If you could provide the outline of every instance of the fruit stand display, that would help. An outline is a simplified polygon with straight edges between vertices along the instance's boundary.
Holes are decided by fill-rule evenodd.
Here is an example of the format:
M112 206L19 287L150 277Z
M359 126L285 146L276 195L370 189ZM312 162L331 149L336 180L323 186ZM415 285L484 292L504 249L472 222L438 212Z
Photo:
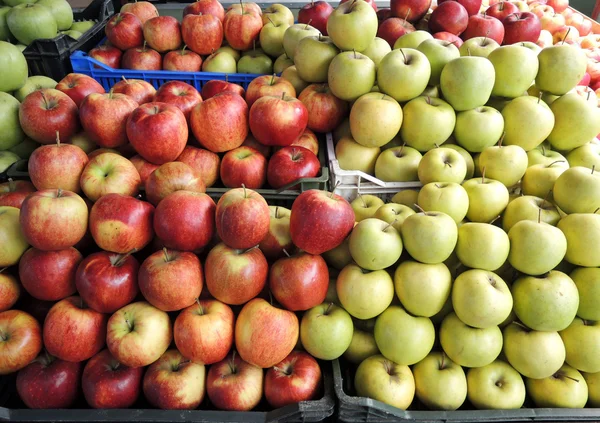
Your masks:
M600 420L600 220L600 34L595 23L568 7L568 1L392 0L389 8L379 9L372 0L308 3L295 15L286 6L245 3L225 7L216 0L200 0L187 6L181 23L144 0L126 5L106 23L105 40L96 48L71 54L74 72L60 77L28 75L27 59L16 46L0 41L0 201L0 421L255 421L310 422L336 418L346 422L422 421L596 421ZM54 10L41 2L20 9Z

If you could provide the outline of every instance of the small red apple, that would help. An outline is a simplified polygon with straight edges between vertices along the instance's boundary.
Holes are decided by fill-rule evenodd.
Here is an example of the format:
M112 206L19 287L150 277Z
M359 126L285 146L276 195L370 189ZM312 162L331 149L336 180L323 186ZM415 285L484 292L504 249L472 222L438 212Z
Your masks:
M327 34L327 21L334 9L327 1L320 0L318 1L312 1L302 7L298 13L298 23L309 24L320 31L325 37Z
M509 1L500 1L495 3L491 4L485 12L485 16L490 16L502 21L508 16L515 13L518 13L519 11L518 7L513 3Z
M267 175L268 181L270 186L277 189L288 185L303 178L314 178L320 173L321 165L317 156L306 148L298 146L285 147L278 151L270 158L268 166ZM297 185L289 188L291 189L297 189Z
M207 188L213 186L219 178L220 158L217 154L207 150L190 146L188 145L177 159L177 161L182 162L188 165L198 172L199 172L204 183Z
M332 132L341 123L348 113L348 103L339 99L333 95L327 84L311 84L303 90L298 98L305 106L308 112L308 120L307 127L313 131L323 133Z
M187 50L185 44L182 49L174 50L167 53L163 58L163 70L185 72L200 72L202 63L202 59L200 55L190 50Z
M296 97L296 93L293 85L287 80L275 75L264 75L256 78L251 81L247 88L245 98L249 108L252 106L257 99L268 95L275 96L281 96L285 94L291 97Z
M217 17L210 14L189 14L183 17L181 29L183 36L183 40L189 49L200 55L209 55L220 47L223 41L224 34L222 21Z
M225 12L224 8L221 3L217 0L196 0L196 1L186 6L183 11L183 15L184 17L189 14L193 14L198 15L202 14L204 15L209 14L217 17L222 23L225 16Z
M56 85L56 89L68 95L75 103L79 107L84 98L91 93L105 93L105 89L93 78L87 75L75 73L71 73L66 76Z
M284 360L267 370L265 378L265 397L270 405L275 408L278 408L304 401L308 401L317 399L322 390L322 374L318 362L311 356L307 353L302 351L293 351Z
M9 374L17 371L25 367L33 361L38 355L42 348L42 333L40 325L36 319L29 314L23 311L12 309L0 313L0 376Z
M88 54L89 57L94 59L112 68L117 69L121 67L122 51L114 46L105 44L92 49Z
M181 81L169 81L162 85L155 94L154 102L161 102L173 105L180 109L188 122L192 109L203 100L199 92L191 85Z
M9 177L8 182L0 183L0 206L8 206L18 208L20 209L23 202L29 194L36 191L35 187L30 181L15 181Z
M11 309L13 306L20 298L22 289L16 277L8 273L5 268L0 269L0 312L2 312Z
M221 161L220 172L221 180L226 187L231 188L239 188L243 186L252 189L260 189L264 184L267 177L267 159L258 151L250 147L241 146L226 153Z
M158 15L158 11L155 6L151 3L147 1L135 1L137 2L128 3L124 3L120 10L121 13L127 12L135 15L141 21L142 25L148 20Z
M178 20L174 17L166 15L164 16L156 16L146 21L143 25L143 34L148 46L160 53L165 53L171 50L176 50L181 46L182 42L181 27Z
M189 166L181 162L171 162L163 164L151 174L147 179L145 188L148 201L157 206L165 197L174 192L182 190L197 192L205 192L205 186L199 173Z
M254 137L260 142L266 145L277 146L285 146L289 145L299 137L303 133L307 126L308 120L308 111L302 102L295 98L284 95L280 96L267 96L259 98L253 105L250 110L249 117L250 128Z
M106 35L111 44L121 50L126 50L137 47L142 45L144 41L143 28L143 24L137 16L131 13L122 12L113 16L108 22L105 29Z
M237 94L243 98L245 98L245 92L244 88L240 85L221 80L212 80L207 82L203 85L201 94L203 99L206 100L220 93L227 92L231 92Z
M432 33L443 32L448 32L455 35L460 35L467 28L469 17L467 10L461 4L456 1L447 1L447 2L440 4L433 12L429 20L429 28Z
M125 51L122 57L122 65L123 69L154 71L158 71L162 69L162 56L155 50L147 47L145 41L142 47L135 47L125 50Z
M541 24L539 18L531 12L524 12L522 13L515 13L508 16L502 21L505 29L505 34L503 44L508 45L525 41L536 42L540 36L541 30Z
M112 88L113 93L118 93L127 95L133 99L139 105L141 105L153 101L155 95L157 91L152 84L146 81L138 79L127 79L122 75L122 80L116 83Z

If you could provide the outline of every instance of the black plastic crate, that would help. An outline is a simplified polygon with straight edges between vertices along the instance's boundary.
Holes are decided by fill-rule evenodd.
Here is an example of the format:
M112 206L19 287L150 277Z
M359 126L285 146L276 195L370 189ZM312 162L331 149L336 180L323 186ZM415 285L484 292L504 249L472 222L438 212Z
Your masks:
M39 39L30 44L23 52L28 64L30 75L44 75L59 81L72 71L70 56L76 50L87 52L96 46L104 37L105 26L109 19L114 13L114 8L112 0L94 0L87 8L80 12L74 12L74 21L93 20L97 23L77 40L62 34L53 39Z
M600 409L593 408L575 409L523 408L516 410L479 410L469 409L468 400L458 411L435 411L421 410L419 404L405 411L369 398L353 396L354 390L353 386L354 366L346 364L344 360L335 360L333 364L334 386L338 408L337 417L339 421L348 423L365 422L382 423L403 421L408 422L428 423L465 422L529 422L533 421L542 422L600 422Z
M335 403L333 389L333 379L331 362L319 362L323 374L324 394L320 400L302 402L270 411L264 398L255 411L245 412L232 412L215 410L206 398L198 410L160 410L150 408L142 397L131 409L99 410L89 409L82 398L79 398L75 409L49 410L34 410L25 408L18 397L15 386L15 375L0 377L0 421L23 422L84 422L88 423L125 422L129 423L140 422L164 423L171 422L276 422L286 423L317 422L323 421L332 416L335 410Z

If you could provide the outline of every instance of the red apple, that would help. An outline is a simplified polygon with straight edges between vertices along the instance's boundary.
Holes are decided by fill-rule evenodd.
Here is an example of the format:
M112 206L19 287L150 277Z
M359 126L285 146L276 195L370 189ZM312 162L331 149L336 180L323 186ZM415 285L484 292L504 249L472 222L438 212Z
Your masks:
M322 374L318 362L311 356L307 353L302 351L294 351L282 361L273 367L267 370L265 378L265 397L268 403L274 408L278 408L297 403L317 399L322 389Z
M469 16L467 10L461 4L456 1L448 1L441 4L433 11L429 20L429 28L432 33L441 32L448 32L455 35L460 35L467 28Z
M58 188L76 193L80 192L80 178L83 171L88 162L88 157L80 147L68 144L61 144L59 138L55 145L45 145L40 147L33 151L28 161L28 171L32 182L38 190L51 189L56 189Z
M122 58L122 68L125 69L137 70L154 71L158 71L162 69L162 57L157 51L147 47L145 41L143 46L131 48L125 51Z
M433 34L433 38L442 40L447 41L454 44L458 47L459 47L463 44L463 40L461 38L454 34L452 34L448 32L443 31Z
M550 6L554 9L556 13L561 13L567 9L569 5L569 0L548 0L547 3Z
M248 106L242 97L236 94L229 92L224 92L207 99L206 98L193 109L190 118L191 128L194 136L199 142L203 146L209 150L216 153L228 151L238 147L242 144L248 134Z
M332 6L326 1L320 0L318 1L312 1L302 7L298 13L298 23L302 23L309 24L320 31L325 37L327 34L327 23L329 16L334 10Z
M169 51L178 49L182 43L181 27L178 20L174 17L170 16L156 16L146 21L143 25L143 34L148 46L160 53L165 53Z
M179 351L173 349L166 352L154 363L150 365L144 376L143 385L144 395L152 406L167 410L192 410L198 407L204 398L205 392L205 368L203 364L193 362L183 357Z
M143 24L149 19L158 15L158 11L155 6L151 3L147 1L135 1L137 2L127 3L123 4L120 10L121 13L126 12L131 13L137 16Z
M371 5L375 12L379 11L378 10L377 6L375 2L375 0L365 0L365 2ZM341 4L347 2L352 0L341 0L340 3Z
M235 331L235 344L241 358L251 364L264 368L269 368L280 362L291 353L298 340L299 332L299 325L297 316L292 312L274 307L263 299L257 298L247 303L240 312L236 322Z
M231 188L238 188L244 186L251 189L260 189L264 184L267 177L267 159L258 151L250 147L241 146L226 153L223 158L220 169L221 180L226 187Z
M28 181L15 181L10 178L9 177L8 182L0 183L0 206L8 206L18 208L20 209L22 203L29 194L36 191L36 190L32 183Z
M247 363L238 355L232 353L223 360L211 366L208 372L206 383L206 388L207 394L212 404L217 408L222 410L237 411L249 411L258 405L262 397L263 391L263 369L254 365Z
M130 254L119 254L102 251L91 254L81 262L76 270L75 279L76 288L85 303L91 308L101 313L113 313L133 301L139 292L137 281L139 266L139 262Z
M186 45L181 49L168 52L163 58L163 70L185 72L201 72L202 58L197 53L186 49Z
M135 167L129 160L117 154L111 153L104 153L93 157L88 163L81 174L80 181L81 187L87 198L92 201L96 201L100 198L105 195L114 193L133 196L137 194L141 180L140 176Z
M76 295L64 299L55 304L49 311L44 323L43 331L44 345L49 353L65 361L76 362L87 360L99 352L105 344L108 316L86 307L82 299Z
M508 16L502 21L505 29L505 35L503 44L507 45L525 41L536 42L540 36L541 30L541 24L539 18L531 12L524 12L522 13L515 13Z
M164 249L151 254L142 264L139 271L138 280L140 291L148 302L158 309L165 311L176 311L191 306L199 296L203 285L203 279L201 263L195 254L188 252Z
M354 211L348 202L339 195L319 190L308 190L298 196L292 206L290 221L290 230L294 244L299 248L311 254L320 254L336 247L342 243L354 227L355 219Z
M256 78L251 81L247 88L246 94L245 98L249 108L251 107L258 98L266 96L275 96L279 97L285 94L290 97L296 97L296 93L293 85L287 80L275 75L264 75Z
M317 156L306 148L299 146L289 146L278 151L270 158L268 166L267 175L269 185L276 189L286 186L295 182L302 178L314 178L320 173L321 165ZM291 189L297 189L298 185L288 188Z
M138 188L144 188L147 180L151 173L159 167L159 165L154 164L147 161L140 156L136 155L129 160L134 166L138 172L140 177L141 181Z
M578 30L581 37L584 37L590 34L592 30L592 21L586 18L582 15L578 13L574 13L566 20L566 24L572 26Z
M407 33L414 32L415 28L411 23L401 18L395 17L390 17L382 22L379 26L377 33L377 37L384 39L393 48L394 45L397 39Z
M220 47L223 41L223 25L220 19L210 14L204 14L200 15L194 14L189 14L183 17L181 29L183 40L189 49L200 55L209 55Z
M180 162L171 162L163 164L149 176L146 182L145 188L148 201L157 206L166 196L177 191L184 190L202 193L206 190L200 174L190 166Z
M97 354L88 361L83 372L82 383L83 392L87 403L91 407L97 409L122 409L131 407L137 400L141 391L142 379L144 371L143 367L132 368L124 365L115 359L109 350L105 349Z
M181 110L188 121L192 110L196 105L202 101L202 98L198 91L191 85L181 81L169 81L162 85L158 90L154 99L154 102L161 102L170 104L176 106Z
M519 11L518 7L513 3L509 1L499 1L499 2L491 4L485 12L485 15L493 17L501 21L501 22L508 16L515 13L518 13Z
M326 133L331 132L339 126L348 113L348 103L339 99L333 95L327 84L311 84L303 90L298 98L306 107L308 114L308 120L307 127L316 132Z
M466 40L477 37L487 37L492 39L501 45L504 38L505 29L502 22L495 18L490 16L477 14L469 17L468 26L461 36L463 40Z
M105 93L105 89L96 80L89 76L83 74L71 73L66 76L56 85L56 89L68 95L75 103L79 107L84 98L91 93Z
M183 11L183 17L190 14L195 15L206 15L208 14L217 17L222 23L225 16L225 11L221 3L217 0L196 0L196 1L186 6Z
M0 269L0 312L3 312L12 308L14 304L18 301L21 295L21 286L16 278L7 272L5 267L4 269Z
M30 245L38 249L48 251L68 249L78 243L86 233L88 221L88 207L81 197L72 192L59 190L44 190L33 193L24 200L20 212L20 223L22 232Z
M472 16L478 14L481 8L482 2L482 0L438 0L438 6L443 3L447 1L456 1L462 5L463 6L464 6L467 11L469 16Z
M105 29L106 35L111 44L121 50L126 50L137 47L142 45L144 41L143 24L139 18L133 13L122 12L113 16L108 22Z
M155 164L163 164L175 160L181 153L185 147L188 137L188 128L186 118L182 111L176 106L165 103L151 102L140 106L129 116L127 123L127 135L130 142L138 153L145 159Z
M226 92L230 92L235 93L245 99L245 92L244 88L240 85L221 80L212 80L207 82L203 85L201 93L204 100L206 100L220 93Z
M586 72L583 77L581 81L576 85L580 86L589 86L591 82L591 78L590 74Z
M161 357L172 341L172 332L170 319L168 314L152 306L144 300L127 305L116 312L108 320L106 341L109 350L114 357L123 365L136 368L150 365Z
M213 186L219 178L220 157L216 154L210 151L203 149L190 146L186 146L184 150L178 158L177 161L187 164L199 173L204 183L207 188Z
M228 191L218 200L216 211L216 222L217 232L221 240L231 248L242 249L247 249L258 245L268 232L270 215L268 205L264 198L259 194L251 189L241 188L236 188Z
M153 101L155 95L157 91L152 84L146 81L137 79L127 79L122 75L122 80L116 83L112 88L113 93L118 93L127 95L132 98L136 102L138 106Z
M85 98L81 105L79 113L83 128L90 137L99 147L106 148L113 148L127 144L126 124L128 116L140 105L131 97L125 94L111 93L106 94L92 94Z
M318 155L319 151L319 141L317 137L311 130L307 128L301 136L295 141L290 146L298 146L303 147L307 149L313 153L313 154Z
M56 89L44 89L35 91L26 97L21 104L19 110L19 118L20 124L25 134L38 143L47 144L55 143L58 135L62 141L68 142L79 130L78 108L74 101L66 94Z
M229 306L217 300L201 300L181 311L174 323L174 338L176 346L183 356L189 360L207 365L223 360L231 349L233 343L234 327L234 314Z
M77 268L83 257L77 249L73 248L56 251L42 251L31 247L22 257L19 264L19 277L24 289L33 297L41 300L50 301L58 301L76 293L75 279L75 275Z
M248 4L241 3L241 7L232 9L226 13L223 23L223 30L224 36L230 46L237 50L250 50L258 40L263 25L261 16L249 9Z
M125 254L135 249L140 250L150 243L154 236L152 224L154 211L154 207L150 204L132 197L119 194L107 194L99 199L93 206L90 213L90 230L94 240L99 247L104 250L121 254Z
M379 24L385 20L386 19L393 16L392 13L391 8L381 8L383 9L378 9L378 11L376 12ZM406 16L406 12L403 16L402 14L403 17Z
M270 157L272 148L273 147L267 146L259 142L250 134L244 141L245 142L241 145L252 148L256 150L260 153L267 158Z
M285 146L289 145L297 139L303 133L307 126L308 120L308 111L302 102L295 98L284 95L279 97L271 96L262 97L255 102L250 110L249 117L250 128L254 137L260 142L266 145L279 146Z
M225 12L229 12L233 10L240 12L241 10L249 12L256 14L254 15L262 16L262 10L260 6L256 3L254 2L243 2L243 4L239 3L233 3L229 5Z
M4 375L15 372L25 367L38 356L42 348L42 332L39 324L36 319L29 314L19 310L8 310L0 313L0 375Z
M19 371L16 382L16 388L20 398L28 408L37 409L65 409L71 407L79 395L80 381L82 370L82 364L57 359L48 354L42 354L26 367Z
M114 46L105 44L92 49L88 54L89 57L94 59L112 68L117 69L121 67L122 51Z
M177 191L168 195L158 204L154 217L154 228L157 235L166 247L182 251L197 251L209 244L214 234L216 205L211 197L203 193L188 191Z
M412 23L416 22L423 18L427 13L431 5L431 0L391 0L390 3L391 15L397 17L405 19Z
M205 266L206 287L213 297L224 303L232 305L241 305L256 297L262 291L266 284L268 272L268 264L262 252L257 247L245 250L231 248L221 242L211 250L206 259Z

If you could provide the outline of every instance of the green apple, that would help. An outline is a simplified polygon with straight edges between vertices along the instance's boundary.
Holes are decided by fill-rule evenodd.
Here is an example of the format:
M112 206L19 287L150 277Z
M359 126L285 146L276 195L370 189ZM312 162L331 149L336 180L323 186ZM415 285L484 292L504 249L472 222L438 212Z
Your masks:
M581 372L581 373L585 380L588 388L588 401L587 403L589 407L597 408L600 407L600 373L589 373Z
M423 157L419 164L418 171L418 175L419 181L423 184L428 184L434 182L460 183L465 179L466 173L466 163L461 154L454 150L442 147L438 147L428 151Z
M388 359L381 355L376 355L365 359L358 367L354 379L354 384L358 396L371 398L400 409L406 410L413 401L415 393L415 383L413 375L410 369L407 365L401 365Z
M416 48L424 54L429 60L431 68L431 73L429 81L429 86L437 86L440 82L440 77L442 70L446 64L460 56L459 50L456 45L447 41L435 39L427 39L420 43ZM418 30L413 33L419 32Z
M0 233L3 241L0 245L0 266L6 267L18 264L20 259L23 254L29 247L28 241L23 234L19 223L20 211L18 208L6 206L0 206ZM0 152L0 158L1 156L3 152Z
M407 146L388 148L379 154L375 164L374 173L377 178L387 182L401 182L418 181L418 167L423 155L416 149ZM413 204L417 202L415 200Z
M406 365L411 365L417 363L427 356L433 346L435 338L435 329L430 319L426 317L413 316L409 314L401 307L392 305L377 318L374 331L374 334L377 345L383 356L399 364Z
M401 204L411 208L415 211L419 211L416 206L418 200L418 196L419 190L411 189L403 189L394 195L391 200L394 203Z
M99 147L86 132L81 132L76 134L71 137L70 144L75 145L79 147L87 154L88 154Z
M290 25L287 23L276 21L272 21L266 23L261 30L259 38L261 48L269 55L275 57L279 56L285 53L283 46L283 40L284 34Z
M600 206L600 173L584 167L571 167L561 174L556 181L553 192L555 202L558 207L567 214L578 213L594 213Z
M361 330L355 327L351 343L347 350L344 352L343 357L350 362L357 365L372 356L380 354L380 353L377 347L373 333Z
M452 411L458 409L465 401L467 394L467 380L462 367L452 361L442 352L431 352L428 356L413 367L413 373L415 381L416 393L417 398L429 409L434 410L445 410Z
M302 344L306 351L313 356L319 359L326 360L333 360L339 358L346 350L351 343L353 331L353 323L349 314L343 309L331 303L324 303L305 312L302 318L300 328L300 335Z
M373 217L379 208L384 205L384 201L380 198L374 195L363 195L359 194L351 203L351 207L353 208L355 215L355 221L359 222L365 219Z
M349 50L362 51L368 48L375 37L377 32L378 24L377 14L370 4L362 0L355 0L339 4L337 8L330 14L327 20L327 32L337 47L341 50Z
M31 155L40 145L40 144L27 137L25 137L23 141L8 150L23 159L28 159ZM75 137L75 135L71 141L72 144ZM89 153L87 150L85 154Z
M415 213L412 209L407 206L395 203L387 203L379 207L373 216L386 222L391 224L396 230L400 232L402 224L407 217Z
M473 109L485 105L490 97L494 85L495 77L495 73L494 68L490 61L486 58L471 56L464 56L451 61L443 68L440 79L440 84L443 95L446 101L458 112Z
M405 248L412 258L423 263L435 264L444 262L450 255L456 246L458 233L456 222L451 217L444 213L440 212L420 212L410 216L403 223L401 232Z
M567 241L565 236L560 229L544 222L538 221L523 220L514 224L508 233L509 238L511 243L511 247L508 259L511 265L517 270L523 273L536 276L545 274L557 266L565 256L567 247Z
M539 220L555 227L560 219L560 214L554 205L550 202L539 197L524 195L516 198L509 203L504 213L502 225L504 230L507 232L518 222L526 220L536 222Z
M74 22L69 29L72 30L78 31L82 33L86 32L95 26L96 22L92 20L83 20L85 21Z
M391 224L379 219L373 218L369 218L363 220L357 224L351 232L349 244L351 255L355 262L361 267L367 270L382 270L395 264L399 259L403 249L402 240L399 233Z
M244 74L273 74L273 62L271 58L267 55L265 53L256 51L257 52L252 52L246 55L243 55L237 63L237 72Z
M416 49L426 40L432 40L433 36L429 32L422 30L416 30L418 31L409 32L404 34L397 39L394 44L393 49L407 48Z
M17 90L13 94L18 101L22 102L26 96L33 92L46 88L55 88L58 83L54 80L45 76L37 75L28 78L24 86Z
M437 211L445 213L451 217L457 224L464 220L468 210L469 204L469 200L467 192L460 184L452 182L432 182L423 186L419 192L417 200L417 204L425 211Z
M444 263L434 264L425 264L414 261L408 260L401 263L397 268L394 274L394 279L395 291L403 307L411 314L417 316L430 317L435 315L440 312L450 295L452 283L451 273Z
M528 162L528 158L526 152L522 147L516 145L502 146L502 138L498 145L485 148L481 153L479 159L479 167L480 171L489 177L503 183L505 186L510 187L518 183L523 176L527 168Z
M297 46L301 39L311 36L320 36L320 31L313 27L308 24L294 24L289 27L285 32L283 38L283 47L285 52L290 59L294 60L295 56L295 51Z
M584 378L580 372L565 363L556 373L542 379L527 379L526 383L527 391L529 395L537 407L546 408L567 408L571 409L580 408L584 408L588 400L588 387Z
M556 181L561 174L568 169L569 163L559 161L546 165L539 164L528 167L521 181L522 194L544 198L548 198L549 201L553 201L552 190Z
M526 47L516 44L512 45L507 45L497 48L490 54L488 58L495 68L495 81L492 95L502 97L513 98L522 96L533 83L537 74L539 66L537 55L534 51Z
M379 88L382 92L389 95L400 102L406 102L419 96L425 89L428 83L431 72L431 67L427 58L424 54L417 50L413 49L397 49L387 54L381 61L377 73L377 80Z
M321 254L326 261L329 266L335 269L340 270L352 262L352 259L349 248L349 237L347 237L341 244L333 249Z
M469 110L460 112L456 114L456 123L454 129L453 134L458 144L470 152L482 152L485 148L490 147L497 143L504 133L504 119L502 114L497 110L491 107L486 106L482 106Z
M327 82L329 65L339 51L330 38L331 37L317 36L311 36L303 38L297 45L294 55L294 62L301 78L308 82Z
M563 217L558 223L558 227L564 234L567 240L567 250L565 258L568 262L579 266L590 267L600 267L600 252L595 248L589 248L598 244L600 241L600 215L592 213L575 213Z
M203 61L202 66L202 72L229 73L237 73L237 64L235 58L230 54L226 52L215 52L209 56Z
M493 52L501 46L494 40L490 38L481 36L468 39L459 47L460 56L473 56L487 58Z
M358 143L351 138L346 137L339 140L335 148L336 157L341 168L345 170L358 170L369 174L373 174L375 170L375 165L379 155L380 155L380 147L366 147Z
M350 126L352 135L355 141L366 147L380 147L390 142L399 131L403 121L403 112L401 107L396 100L387 95L379 93L372 92L363 95L356 100L352 106L350 114ZM376 125L372 124L377 121Z
M530 96L522 96L514 99L507 104L502 111L504 119L504 126L505 134L503 142L504 145L514 145L522 147L524 150L529 151L535 148L543 142L551 133L555 122L555 118L553 113L546 103L537 98Z
M598 353L600 346L600 322L584 320L577 316L568 327L559 332L565 346L566 352L566 363L578 370L590 373L600 372L600 356Z
M0 173L4 172L13 164L21 159L19 156L12 152L8 151L0 151Z
M6 21L6 17L11 8L7 6L0 6L0 41L10 41L11 35Z
M550 332L563 330L572 322L576 315L579 303L579 297L577 287L569 276L559 271L553 270L542 276L524 276L518 279L513 283L511 291L513 296L515 313L521 322L533 330Z
M237 50L233 49L231 46L225 45L215 51L215 53L217 53L224 52L229 54L234 58L237 63L241 57L241 53Z
M263 10L262 18L263 22L263 25L265 25L269 22L273 22L275 23L279 22L284 23L288 25L293 25L295 19L293 14L291 10L287 7L281 4L271 4L270 6Z
M586 72L587 62L587 58L583 51L578 47L563 43L552 46L546 47L538 54L539 66L539 70L535 80L536 86L542 91L548 92L555 95L564 95L576 86L581 80Z
M6 150L16 146L24 140L25 136L20 124L19 117L19 112L20 104L18 100L8 93L0 92L0 132L2 135L0 138L0 150Z
M596 306L600 300L600 268L588 268L578 267L572 271L569 275L575 284L576 284L579 295L579 305L577 314L580 318L593 321L600 320L600 308Z
M468 398L475 408L480 409L496 409L500 410L519 409L523 406L526 395L525 385L521 376L516 370L507 363L501 360L497 360L492 363L483 367L469 369L467 376Z
M388 308L392 301L394 296L394 283L388 272L384 270L368 271L355 264L349 264L339 273L336 284L336 292L343 308L352 316L359 319L370 319L376 317Z
M277 58L274 63L273 67L274 73L279 74L280 74L287 68L291 66L294 66L294 62L284 53L278 57Z
M481 222L486 223L490 222L503 212L509 202L509 192L505 185L498 181L484 177L470 179L464 182L463 185L469 197L469 208L467 212L467 219L473 222Z
M309 85L306 81L302 80L298 74L296 66L289 66L282 72L281 77L285 79L291 83L294 87L298 97L303 90Z
M456 114L452 108L448 103L441 99L433 97L426 97L420 96L408 102L403 108L404 122L400 130L400 135L407 145L421 151L428 151L442 144L451 136L455 126L456 120Z
M519 45L520 45L531 50L537 55L542 49L543 48L533 42L527 41L519 43Z
M442 308L438 313L431 317L432 322L436 325L436 327L440 325L444 318L449 314L453 312L451 297L450 295ZM448 261L445 262L448 263Z
M347 51L339 54L332 60L328 72L328 83L331 90L334 95L339 98L346 101L353 101L365 94L370 92L375 83L376 73L375 63L367 56L357 52Z
M50 9L40 4L27 3L13 7L7 15L7 25L12 35L22 44L28 45L37 39L51 39L56 37L58 32L57 23Z
M558 150L571 150L587 143L597 135L600 131L600 108L592 106L587 100L575 93L569 93L564 95L552 103L550 108L555 117L554 127L548 138L549 141L553 147Z
M549 165L558 162L563 163L567 163L567 159L561 154L555 151L551 150L551 146L546 141L537 147L527 152L528 158L528 167L538 164Z
M473 157L471 155L467 150L460 146L455 144L450 144L448 141L442 145L445 148L449 148L459 152L465 161L467 167L467 171L465 179L470 179L474 176L475 168Z
M0 92L11 92L19 89L26 83L28 75L28 67L27 62L22 52L16 46L4 41L0 41Z
M378 37L375 37L367 49L363 50L361 53L365 55L371 59L375 64L376 68L378 67L381 61L391 50L390 44L386 41Z
M498 227L488 223L474 222L469 222L460 226L458 230L458 240L456 248L457 255L461 263L470 268L494 271L500 268L504 263L508 257L510 247L510 243L507 235L505 231Z
M588 169L596 168L600 169L600 145L593 143L588 143L570 151L567 155L568 165L572 167L580 166L590 168Z
M441 98L440 97L439 86L427 86L420 96L425 97Z
M462 366L469 367L481 367L492 363L498 356L502 349L503 338L501 330L496 326L489 327L484 329L470 326L461 321L453 311L445 317L441 324L439 333L441 346L445 352L453 361Z
M38 0L36 4L44 6L48 8L52 14L57 24L58 30L63 31L70 29L73 23L73 11L70 4L65 0Z
M517 322L513 322L506 327L503 332L503 337L504 341L503 350L505 356L509 363L520 373L524 376L535 379L542 379L550 376L559 370L564 362L566 354L564 345L562 340L557 332L534 331Z

